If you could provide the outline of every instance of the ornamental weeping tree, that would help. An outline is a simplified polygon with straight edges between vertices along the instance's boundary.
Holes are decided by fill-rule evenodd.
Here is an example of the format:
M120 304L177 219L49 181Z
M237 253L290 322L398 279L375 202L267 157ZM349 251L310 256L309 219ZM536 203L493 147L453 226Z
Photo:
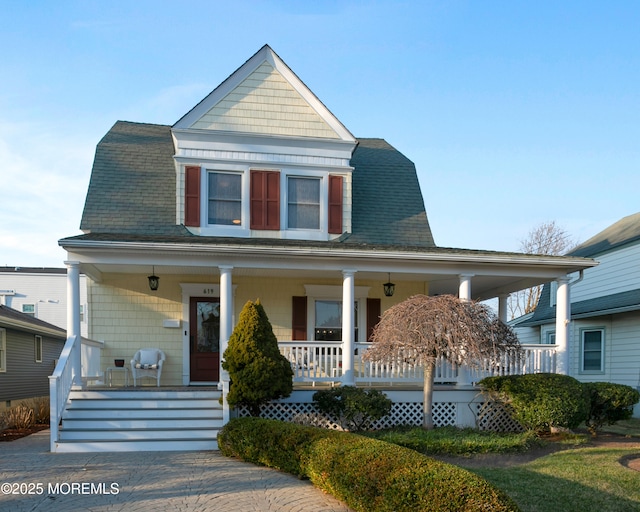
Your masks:
M461 300L451 295L430 296L415 295L385 311L372 335L373 345L363 356L367 360L384 364L400 361L423 367L424 373L423 404L423 427L428 430L434 427L432 411L433 388L436 364L443 357L450 363L478 368L498 364L504 354L518 355L522 349L513 330L498 319L496 314L486 305L478 302Z
M279 351L277 340L265 311L259 301L248 301L240 314L238 322L229 339L227 348L224 353L222 367L229 372L231 384L227 399L230 406L243 405L248 406L251 416L259 416L262 405L274 399L287 397L291 394L293 385L293 373L290 363Z

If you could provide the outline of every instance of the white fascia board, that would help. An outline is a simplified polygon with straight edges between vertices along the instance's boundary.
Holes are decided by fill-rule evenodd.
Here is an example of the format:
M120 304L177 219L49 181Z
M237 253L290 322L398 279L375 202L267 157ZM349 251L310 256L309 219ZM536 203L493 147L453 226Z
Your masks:
M580 258L536 256L505 254L479 254L390 251L362 250L343 248L252 246L225 245L179 244L124 242L67 241L64 246L70 254L84 263L101 264L178 264L188 266L208 266L222 264L258 268L311 269L315 268L340 269L350 266L362 271L388 272L399 271L447 275L469 273L476 275L535 277L553 279L598 264L593 260ZM218 258L214 263L212 256Z
M319 158L330 159L334 161L332 165L350 168L349 163L356 144L338 140L310 138L302 139L294 137L248 134L240 134L236 132L230 132L199 130L173 130L172 134L176 150L175 159L185 158L206 160L211 159L219 160L224 158L224 153L228 152L228 159L238 160L249 157L252 162L262 155L265 160L278 161L279 157L286 162L290 157Z

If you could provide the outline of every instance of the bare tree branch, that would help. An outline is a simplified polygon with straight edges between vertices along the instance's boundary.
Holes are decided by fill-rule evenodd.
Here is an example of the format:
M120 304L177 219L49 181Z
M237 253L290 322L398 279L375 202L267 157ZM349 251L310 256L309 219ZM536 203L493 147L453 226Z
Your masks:
M515 353L521 350L517 337L511 329L499 320L493 310L485 304L471 301L463 301L452 295L429 296L415 295L385 311L372 335L373 345L363 356L367 360L384 363L400 359L424 368L424 428L431 428L433 424L431 411L434 367L441 356L451 363L479 367L488 360L498 362L503 354L510 350Z
M549 221L541 224L530 230L526 238L520 241L520 251L527 254L552 255L561 255L567 253L577 245L570 235L554 221ZM542 291L543 285L539 285L523 290L511 294L508 301L508 312L511 319L533 312L537 305Z

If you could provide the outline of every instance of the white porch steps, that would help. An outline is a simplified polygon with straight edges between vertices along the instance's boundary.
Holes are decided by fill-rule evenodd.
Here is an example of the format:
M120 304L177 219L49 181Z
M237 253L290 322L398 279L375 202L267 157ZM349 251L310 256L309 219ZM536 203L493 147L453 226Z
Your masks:
M217 435L223 424L222 407L219 402L220 392L213 390L150 390L118 389L114 390L72 390L63 416L56 451L61 453L82 452L163 451L192 450L214 450L218 448Z

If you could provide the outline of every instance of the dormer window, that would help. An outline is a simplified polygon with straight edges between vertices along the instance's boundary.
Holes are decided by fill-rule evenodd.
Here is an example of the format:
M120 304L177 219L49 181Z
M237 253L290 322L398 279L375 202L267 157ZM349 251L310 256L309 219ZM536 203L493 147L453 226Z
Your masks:
M208 172L208 223L215 225L225 225L240 226L242 223L242 175L238 173Z
M320 229L320 215L321 205L320 200L321 180L318 178L296 177L288 177L288 228L293 229L305 229L316 230Z
M315 240L329 240L331 235L343 233L343 176L319 170L281 169L242 169L238 166L211 165L211 167L185 166L184 225L194 228L194 233L207 236L268 237Z

